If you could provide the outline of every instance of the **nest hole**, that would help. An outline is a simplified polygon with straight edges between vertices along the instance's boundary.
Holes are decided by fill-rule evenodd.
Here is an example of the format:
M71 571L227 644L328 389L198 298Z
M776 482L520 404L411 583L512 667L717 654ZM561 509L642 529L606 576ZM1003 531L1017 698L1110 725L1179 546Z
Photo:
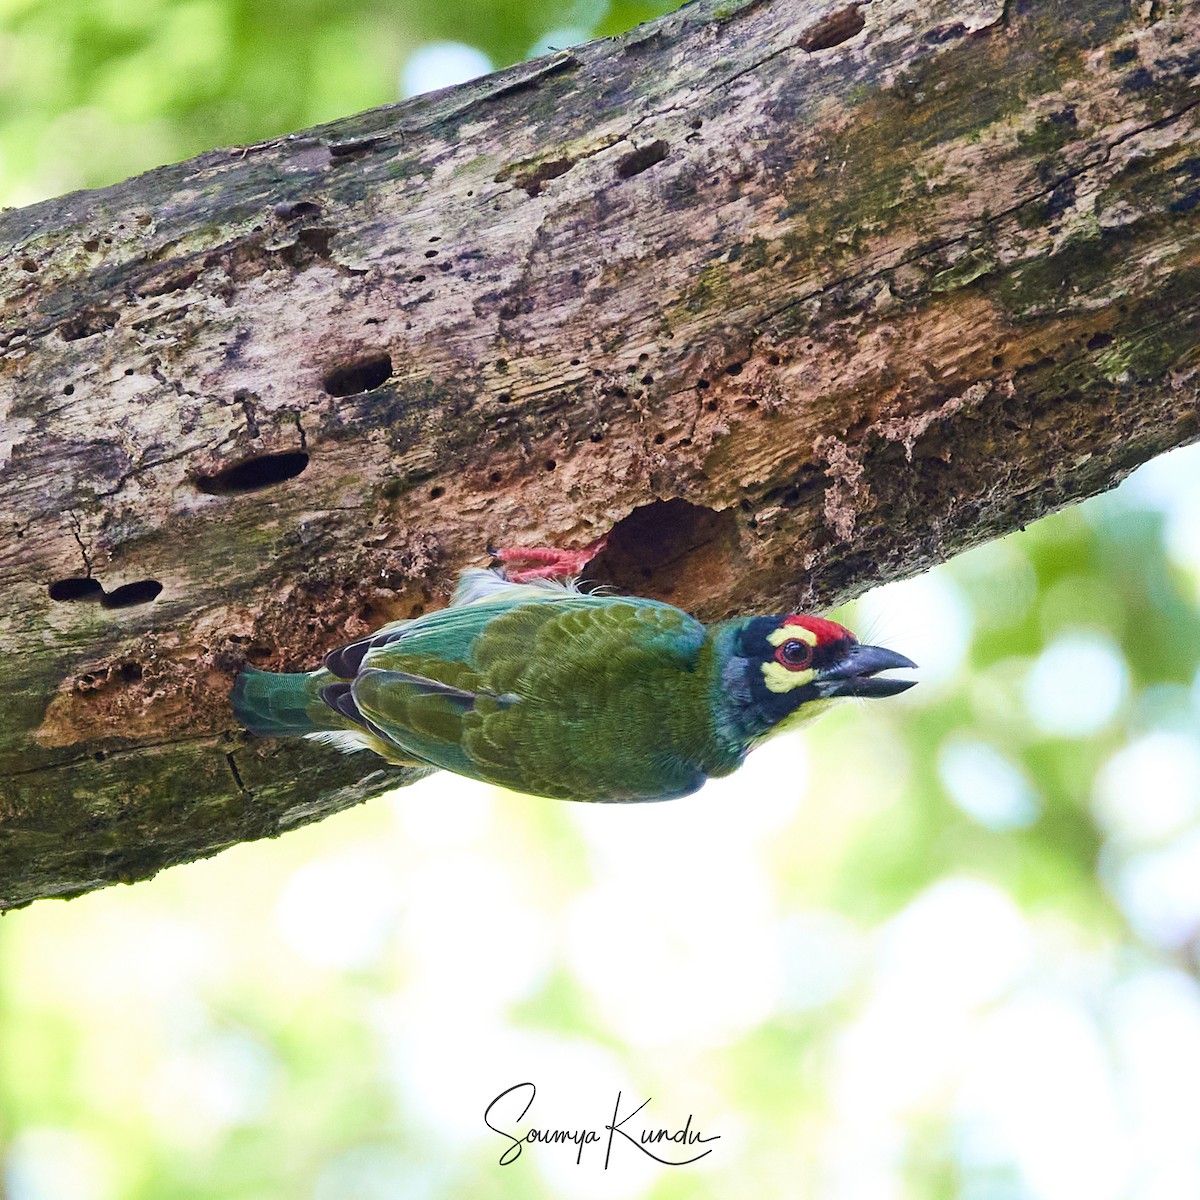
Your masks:
M628 179L646 170L666 158L669 152L669 143L660 139L638 149L623 157L617 165L617 176L622 179Z
M799 46L807 52L812 53L832 48L844 43L858 34L865 26L865 19L858 4L852 4L830 14L806 30L799 40Z
M236 464L211 475L201 476L195 482L199 490L208 494L219 495L239 494L262 489L296 477L306 469L309 463L309 454L300 451L254 457Z
M163 583L148 579L125 584L102 596L101 603L104 608L109 609L130 607L154 601L163 589ZM136 678L141 678L141 668L136 664L125 664L122 668L122 677L128 679L133 677L125 675L125 665L135 668L137 672Z
M103 595L103 588L97 580L87 577L72 577L52 582L48 589L50 598L55 601L97 600Z
M120 314L116 310L100 308L85 310L62 324L59 328L60 335L64 341L79 340L102 333L114 327L118 322Z
M323 383L323 389L328 395L338 397L353 395L374 390L382 385L390 378L393 369L391 357L387 353L378 352L335 367L326 374Z
M588 567L587 578L626 593L670 600L688 607L691 600L699 604L705 595L716 591L728 572L728 563L736 560L737 520L732 510L717 511L676 498L640 506L611 529L605 548Z

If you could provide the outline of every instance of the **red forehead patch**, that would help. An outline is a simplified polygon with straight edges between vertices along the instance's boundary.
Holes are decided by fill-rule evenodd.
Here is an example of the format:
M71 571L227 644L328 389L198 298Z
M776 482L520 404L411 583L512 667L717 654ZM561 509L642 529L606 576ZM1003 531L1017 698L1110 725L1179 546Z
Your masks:
M803 615L792 615L785 618L783 626L799 626L816 635L818 645L824 645L845 639L853 640L853 634L842 625L822 618Z

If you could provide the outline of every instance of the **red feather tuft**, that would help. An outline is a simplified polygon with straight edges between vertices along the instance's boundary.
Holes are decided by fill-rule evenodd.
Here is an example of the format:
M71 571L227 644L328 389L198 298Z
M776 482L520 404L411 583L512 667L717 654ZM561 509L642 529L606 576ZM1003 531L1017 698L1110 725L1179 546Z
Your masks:
M799 626L816 635L820 646L847 639L854 640L853 634L842 625L822 618L803 615L792 615L785 618L784 626Z

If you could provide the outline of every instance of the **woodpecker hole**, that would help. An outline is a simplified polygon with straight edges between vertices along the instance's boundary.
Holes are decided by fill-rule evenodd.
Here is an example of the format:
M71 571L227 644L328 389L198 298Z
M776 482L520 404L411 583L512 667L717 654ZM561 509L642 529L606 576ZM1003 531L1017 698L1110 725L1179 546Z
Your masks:
M143 580L120 586L113 591L103 595L101 599L102 606L109 609L131 607L152 601L163 591L163 584L156 580Z
M238 494L258 490L280 483L297 476L305 470L309 462L309 455L304 452L289 452L248 459L211 475L198 477L196 485L200 491L214 495Z
M296 233L296 245L283 251L283 257L291 265L303 267L310 256L320 259L327 259L331 257L331 241L337 230L331 227L310 227L301 229Z
M495 176L495 182L504 182L511 179L516 186L521 188L531 197L539 195L542 191L545 183L566 173L576 165L576 158L564 157L535 163L527 161L508 164Z
M322 210L321 205L311 200L298 200L298 201L279 203L274 208L274 215L281 220L289 221L301 218L320 216Z
M53 582L49 586L48 592L51 599L57 601L96 600L103 594L103 588L96 579L81 577L72 577Z
M163 584L156 580L142 580L123 585L106 593L98 580L88 577L73 577L57 581L49 585L48 592L53 601L99 601L103 608L123 608L146 603L155 599L163 590ZM135 664L125 664L137 670L136 678L140 678L141 668ZM132 678L122 667L123 678Z
M622 179L630 178L646 170L666 158L669 151L669 143L660 139L636 150L622 158L617 164L617 176Z
M799 39L798 45L809 54L832 48L844 43L858 34L865 26L865 20L858 4L852 4L829 15L811 26Z
M327 373L323 382L323 389L328 395L338 397L353 395L371 391L379 387L390 378L393 368L390 356L384 352L379 352L336 367Z
M60 326L60 334L64 341L80 340L103 332L114 327L119 319L119 312L109 309L91 309L83 312Z

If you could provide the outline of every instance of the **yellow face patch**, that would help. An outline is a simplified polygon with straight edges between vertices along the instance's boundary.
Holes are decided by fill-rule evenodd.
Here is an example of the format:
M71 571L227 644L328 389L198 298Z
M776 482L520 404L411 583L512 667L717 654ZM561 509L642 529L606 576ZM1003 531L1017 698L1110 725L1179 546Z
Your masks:
M797 671L786 667L773 660L762 663L762 670L766 686L770 691L782 694L811 683L817 672L812 669Z
M776 724L772 732L788 732L793 731L806 725L834 705L838 703L840 698L827 698L807 702L802 704L792 713Z
M761 664L766 686L772 692L782 694L804 686L812 681L816 673L814 669L798 670L787 667L777 661L772 660ZM777 628L766 636L768 643L777 648L789 641L802 641L815 648L818 641L817 634L799 625L785 625Z
M777 648L786 641L793 640L803 641L811 646L816 647L818 640L817 634L799 625L792 626L781 626L768 634L766 640L773 646Z

